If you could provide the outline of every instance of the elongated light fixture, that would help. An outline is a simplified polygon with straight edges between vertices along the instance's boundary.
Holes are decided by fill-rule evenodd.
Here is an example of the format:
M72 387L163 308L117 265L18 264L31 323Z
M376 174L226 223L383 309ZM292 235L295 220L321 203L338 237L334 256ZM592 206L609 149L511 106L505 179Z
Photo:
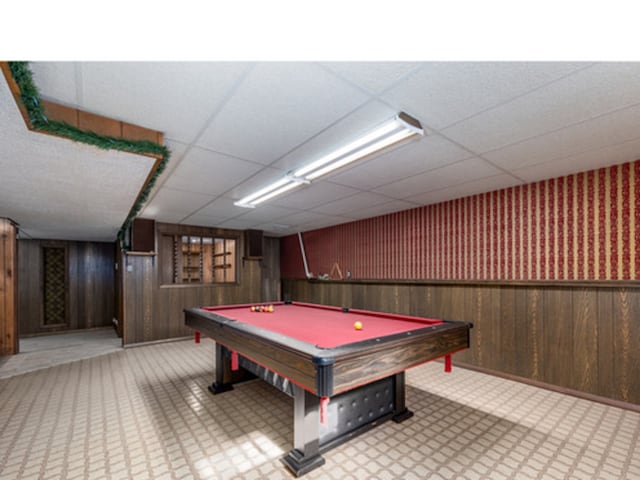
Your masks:
M422 136L424 133L419 121L402 112L385 122L369 133L305 166L291 172L281 179L234 203L235 205L250 208L303 184L307 184L319 177L353 162L392 146L416 137Z

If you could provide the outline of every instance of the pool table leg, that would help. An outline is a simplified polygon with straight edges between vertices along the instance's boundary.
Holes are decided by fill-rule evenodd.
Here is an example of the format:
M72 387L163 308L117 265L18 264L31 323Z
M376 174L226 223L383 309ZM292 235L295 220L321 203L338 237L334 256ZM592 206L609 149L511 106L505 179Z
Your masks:
M215 375L214 382L208 386L209 391L214 394L223 393L234 389L233 384L255 379L257 376L242 368L233 368L233 364L238 362L237 354L235 355L236 359L234 362L232 353L226 348L216 342L215 349Z
M297 478L324 464L325 460L320 454L320 420L319 416L320 398L294 384L294 448L284 456L281 460L293 473Z
M233 390L233 386L231 376L231 365L230 358L225 353L225 348L216 342L215 351L215 381L208 388L210 392L217 394Z
M396 374L394 379L395 393L395 413L392 418L397 423L401 423L414 415L412 411L408 410L406 406L406 393L405 372L403 372Z

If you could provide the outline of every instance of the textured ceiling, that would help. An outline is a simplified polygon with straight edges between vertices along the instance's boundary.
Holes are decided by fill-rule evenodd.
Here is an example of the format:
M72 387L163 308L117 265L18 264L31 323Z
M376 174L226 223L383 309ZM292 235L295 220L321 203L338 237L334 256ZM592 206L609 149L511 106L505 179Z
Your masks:
M345 62L341 63L285 62L238 63L210 62L182 63L178 62L35 62L31 68L43 98L163 132L173 156L142 212L142 216L168 222L243 229L256 228L276 236L342 223L483 192L639 159L640 155L640 63L496 62ZM3 103L0 207L13 204L9 210L31 235L60 236L64 222L48 221L49 215L78 219L76 227L64 226L70 234L113 239L145 177L147 162L131 155L103 153L62 140L47 138L54 146L42 146L42 136L25 131L19 114L8 115ZM234 206L234 201L345 143L402 110L421 121L426 133L422 139L354 164L250 210ZM47 171L29 157L41 156L43 151L52 152ZM84 173L75 186L66 185L71 167ZM99 178L105 187L92 199L94 189L87 187L91 178ZM18 142L4 130L21 131L28 140ZM10 174L16 186L3 175L8 166L21 169ZM86 201L95 202L96 209L88 208Z
M126 153L102 150L53 136L33 132L28 130L5 81L0 74L0 217L8 217L20 224L20 238L65 239L95 241L113 241L127 216L155 160L150 158Z

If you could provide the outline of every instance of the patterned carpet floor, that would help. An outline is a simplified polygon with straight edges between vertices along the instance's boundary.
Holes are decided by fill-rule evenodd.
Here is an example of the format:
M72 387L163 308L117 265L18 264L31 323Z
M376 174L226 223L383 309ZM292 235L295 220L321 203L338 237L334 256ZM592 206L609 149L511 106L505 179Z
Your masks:
M292 400L261 381L249 381L222 395L212 396L206 386L212 382L213 342L183 341L125 349L0 380L0 478L7 479L289 479L293 478L279 460L292 446ZM440 363L431 363L407 371L407 404L416 415L402 424L387 422L325 454L326 465L305 475L305 479L590 479L640 479L640 414L460 368L446 375Z

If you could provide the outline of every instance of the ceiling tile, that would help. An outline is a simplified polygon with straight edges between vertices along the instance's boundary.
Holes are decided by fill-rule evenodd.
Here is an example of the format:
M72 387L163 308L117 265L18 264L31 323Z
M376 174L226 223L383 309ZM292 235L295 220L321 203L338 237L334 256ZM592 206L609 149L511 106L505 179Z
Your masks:
M409 197L405 200L425 205L437 203L465 197L475 195L480 193L493 191L521 184L521 182L510 175L502 174L470 181L462 184L442 189L438 189Z
M333 123L368 99L366 95L317 65L309 63L274 63L259 63L225 105L198 141L201 146L237 157L269 164Z
M472 154L439 135L431 135L427 136L385 153L374 157L370 160L355 163L352 168L341 170L329 177L332 182L361 189L373 189L379 186L465 159L471 157Z
M349 197L324 204L311 210L315 212L333 215L350 216L349 213L358 210L372 206L390 202L390 198L382 195L368 192L361 192Z
M279 219L278 223L290 225L290 230L298 231L304 227L308 227L307 230L311 228L320 228L319 225L326 225L326 222L338 221L340 224L351 220L349 218L339 217L311 212L299 212Z
M640 63L607 63L590 67L524 96L483 113L443 131L444 135L479 153L495 150L514 143L584 121L612 111L640 103Z
M588 64L559 62L426 62L418 72L408 77L382 96L388 103L415 116L425 125L436 129L440 129L530 91L580 68L584 68Z
M248 67L246 63L234 62L86 62L82 64L84 108L89 111L163 132L167 137L189 144L205 126L210 117L225 101L236 83L240 81Z
M159 222L168 223L179 224L184 217L185 216L183 212L177 212L163 211L157 212L152 208L145 208L142 212L141 216L147 218L147 217L152 218ZM147 211L154 212L153 214L147 213Z
M255 174L264 167L258 164L231 157L199 148L193 147L186 154L164 185L175 189L184 190L218 196L231 189L248 177Z
M419 68L421 64L416 62L328 62L322 64L337 74L373 94L378 94L390 87L410 72Z
M300 231L308 231L314 229L318 229L338 225L350 222L354 219L345 217L337 216L327 216L322 219L315 219L311 221L303 223L300 227Z
M185 218L181 217L179 220L181 224L198 226L213 227L217 227L229 218L222 216L217 217L205 215L201 213L197 213Z
M558 130L516 143L498 150L484 154L483 157L498 165L510 170L538 164L596 149L609 145L613 145L638 138L640 138L640 104L608 114Z
M170 153L170 163L176 163L181 160L185 153L189 147L189 145L174 139L164 137L164 145L169 149Z
M198 211L196 213L212 217L221 217L225 219L234 218L247 212L247 208L239 207L234 205L235 200L224 197L219 197Z
M56 102L69 106L77 107L80 101L77 96L77 74L76 70L80 64L73 62L31 62L29 65L33 75L33 79L38 88L41 96L45 99L55 100Z
M214 199L214 196L182 190L178 190L163 186L157 194L145 208L145 215L149 215L153 217L168 212L171 214L182 214L181 218L185 218L206 205Z
M369 207L349 213L351 216L358 219L365 219L405 210L411 209L420 205L418 204L400 200L393 200L384 204Z
M296 209L310 209L335 200L353 195L359 191L352 188L322 181L308 185L304 185L294 190L289 194L274 198L268 202L274 205Z
M254 229L263 230L265 236L274 237L281 237L286 235L290 235L296 233L296 231L291 229L292 228L288 225L270 222L269 223L261 224L256 226Z
M529 166L519 169L514 170L514 173L528 182L532 182L550 178L558 177L605 167L618 164L635 161L640 159L640 139L635 139L630 141L597 149L592 150L564 158ZM576 165L580 165L580 169L576 171Z
M169 160L165 168L156 180L152 189L148 197L151 200L172 174L175 169L180 163L184 154L188 148L186 144L169 139L165 139L164 143L170 152Z
M294 213L297 213L299 210L264 204L265 205L260 205L253 209L245 209L245 213L238 217L239 220L246 221L251 221L255 223L261 223L270 222Z
M396 182L391 183L375 189L375 192L395 198L400 199L405 199L437 189L447 188L480 178L498 175L502 172L485 161L476 157L465 160L440 168L406 178Z
M223 228L243 230L252 228L255 226L255 222L250 220L243 220L240 218L235 218L226 221L217 226Z

